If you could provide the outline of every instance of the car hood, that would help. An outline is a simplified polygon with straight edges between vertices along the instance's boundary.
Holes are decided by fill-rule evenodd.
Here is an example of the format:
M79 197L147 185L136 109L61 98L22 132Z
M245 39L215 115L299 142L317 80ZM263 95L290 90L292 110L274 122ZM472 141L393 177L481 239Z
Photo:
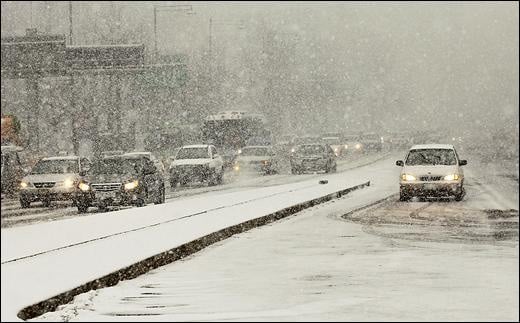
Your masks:
M28 182L58 182L63 181L70 178L75 179L79 178L79 175L74 173L66 173L62 174L30 174L24 177L22 180Z
M205 158L203 159L190 159L174 160L171 165L173 166L190 165L200 165L207 164L211 162L211 159L209 158Z
M271 157L269 156L241 156L236 158L238 162L243 162L258 161L271 160Z
M85 180L90 183L118 183L127 182L137 178L138 176L134 174L92 174L87 176L86 175Z
M298 159L324 159L327 157L323 155L295 155L294 157Z
M402 170L402 174L403 173L414 175L445 175L457 173L460 173L457 165L439 165L431 166L433 165L415 166L407 166L405 165Z

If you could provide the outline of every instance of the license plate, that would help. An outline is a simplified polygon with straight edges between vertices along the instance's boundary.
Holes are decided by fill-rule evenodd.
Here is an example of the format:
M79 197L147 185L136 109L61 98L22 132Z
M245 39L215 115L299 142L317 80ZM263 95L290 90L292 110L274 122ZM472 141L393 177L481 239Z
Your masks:
M38 190L38 194L45 195L49 193L49 189L43 188L39 189Z
M433 184L425 184L424 187L425 190L433 190L437 187Z
M115 198L116 196L115 192L97 192L96 194L99 199L102 199Z

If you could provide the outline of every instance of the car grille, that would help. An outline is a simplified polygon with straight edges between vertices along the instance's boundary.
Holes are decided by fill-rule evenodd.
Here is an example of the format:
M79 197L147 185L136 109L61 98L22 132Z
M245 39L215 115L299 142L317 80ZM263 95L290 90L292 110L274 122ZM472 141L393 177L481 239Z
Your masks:
M55 186L55 182L37 182L33 183L36 188L51 188Z
M441 180L442 176L421 176L420 179L422 181L437 181Z
M120 183L101 183L99 184L92 184L91 186L94 191L101 191L106 192L120 190L122 184Z
M202 173L207 171L207 166L205 165L181 165L183 166L179 166L179 169L186 173Z

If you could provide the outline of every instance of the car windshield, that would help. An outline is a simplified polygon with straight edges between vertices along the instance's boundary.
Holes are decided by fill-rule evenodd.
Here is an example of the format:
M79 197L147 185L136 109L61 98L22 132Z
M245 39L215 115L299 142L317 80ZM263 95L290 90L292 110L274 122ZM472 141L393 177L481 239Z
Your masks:
M321 145L302 145L295 148L295 154L298 155L302 156L317 155L321 155L325 153L325 148Z
M98 161L94 163L93 167L89 170L89 174L134 174L138 173L142 165L142 159L134 159L112 158L106 158Z
M354 135L346 135L348 136L344 136L344 141L356 141L358 140L358 136Z
M208 151L209 150L205 147L200 147L202 148L183 148L177 153L176 158L177 159L204 159L209 158Z
M268 148L264 147L246 147L242 149L241 155L246 156L266 156L270 153L268 153Z
M421 165L456 165L456 157L454 151L451 149L415 149L410 151L406 160L406 165L414 166Z
M338 137L327 137L325 138L322 139L328 144L331 145L340 145L340 141Z
M79 171L78 160L40 160L33 168L31 172L33 174L53 174L74 173L78 173Z

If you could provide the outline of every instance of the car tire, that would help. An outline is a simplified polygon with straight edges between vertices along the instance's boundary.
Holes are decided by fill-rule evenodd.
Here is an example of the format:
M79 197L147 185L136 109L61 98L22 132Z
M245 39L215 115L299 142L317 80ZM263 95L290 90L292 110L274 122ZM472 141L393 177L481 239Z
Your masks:
M300 173L294 168L291 169L291 174L295 175Z
M170 187L173 189L175 189L178 183L178 182L174 180L170 180Z
M337 171L337 163L335 163L333 168L332 171L332 172L336 173Z
M42 202L43 206L46 207L50 207L51 203L51 200L49 199L44 199Z
M462 201L465 195L465 193L464 189L461 189L461 192L455 195L455 201L460 202L458 201Z
M90 205L79 203L77 205L78 213L87 213L89 206Z
M221 171L218 177L218 182L216 183L220 185L224 183L223 182L224 171L222 168Z
M23 198L20 198L20 204L22 208L29 208L30 206L30 201L27 200Z
M157 194L156 199L154 203L155 204L161 204L165 202L165 190L164 186L161 186L158 191Z
M108 211L108 207L105 205L99 205L98 208L99 212L106 212Z
M145 204L145 202L143 198L138 198L135 203L136 206L139 207L143 207Z
M410 198L411 197L407 194L401 191L400 190L400 194L399 201L404 202L404 201L408 201Z

